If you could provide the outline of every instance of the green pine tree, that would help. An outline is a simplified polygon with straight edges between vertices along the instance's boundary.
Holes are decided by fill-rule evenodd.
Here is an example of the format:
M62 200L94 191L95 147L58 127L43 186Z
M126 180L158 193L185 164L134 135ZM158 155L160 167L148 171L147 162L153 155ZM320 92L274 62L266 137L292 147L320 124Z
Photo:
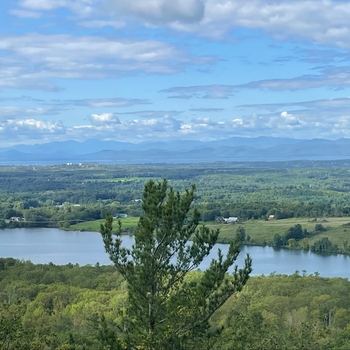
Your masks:
M109 216L101 227L101 231L106 251L119 272L126 280L128 287L128 303L122 327L125 342L128 349L195 349L198 344L201 349L208 348L218 331L210 328L209 320L215 311L222 306L229 297L242 289L249 277L251 270L251 258L247 256L244 267L240 270L236 265L232 274L227 274L228 269L233 265L239 253L239 239L230 244L226 258L219 250L217 259L212 261L209 268L203 272L189 272L196 270L217 242L219 230L211 230L204 226L199 225L200 213L191 207L194 199L195 186L181 194L173 190L165 180L161 182L150 181L145 185L142 202L142 213L135 231L135 241L131 250L122 246L121 225L120 220L117 232L113 232L113 219Z

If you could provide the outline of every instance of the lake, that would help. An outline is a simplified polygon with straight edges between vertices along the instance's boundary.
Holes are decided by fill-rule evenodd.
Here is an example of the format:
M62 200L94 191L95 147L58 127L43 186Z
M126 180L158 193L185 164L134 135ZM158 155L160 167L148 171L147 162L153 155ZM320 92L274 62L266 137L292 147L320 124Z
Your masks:
M103 265L110 264L110 260L104 250L102 239L99 233L94 232L63 231L58 229L36 228L20 228L18 229L8 229L0 230L0 257L11 257L23 260L29 260L35 263L47 263L51 262L58 265L63 265L69 263L84 265L89 264L93 265L98 262ZM304 269L307 274L319 273L322 277L342 277L350 279L350 257L343 255L319 255L314 253L297 250L279 249L264 247L244 246L237 261L238 265L242 266L246 253L250 254L253 260L253 270L252 275L267 275L271 273L284 274L291 274L298 270L301 274ZM223 253L227 252L228 246L224 244L217 244L212 253L201 265L201 269L205 269L213 258L217 257L217 248L221 249ZM122 240L126 246L132 244L133 238L125 235Z

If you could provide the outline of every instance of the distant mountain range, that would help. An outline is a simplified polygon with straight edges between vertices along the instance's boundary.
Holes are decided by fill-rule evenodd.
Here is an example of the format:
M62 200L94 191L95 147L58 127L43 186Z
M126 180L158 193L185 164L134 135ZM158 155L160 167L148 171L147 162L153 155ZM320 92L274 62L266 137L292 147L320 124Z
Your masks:
M311 140L267 137L247 138L235 137L221 140L204 142L189 140L183 140L164 142L143 142L137 144L113 141L88 140L83 142L72 141L52 142L43 144L27 145L19 145L9 148L0 148L0 164L36 164L69 163L108 163L113 164L124 163L196 163L220 161L278 161L301 160L329 160L350 159L350 139L341 138L337 140L315 139Z

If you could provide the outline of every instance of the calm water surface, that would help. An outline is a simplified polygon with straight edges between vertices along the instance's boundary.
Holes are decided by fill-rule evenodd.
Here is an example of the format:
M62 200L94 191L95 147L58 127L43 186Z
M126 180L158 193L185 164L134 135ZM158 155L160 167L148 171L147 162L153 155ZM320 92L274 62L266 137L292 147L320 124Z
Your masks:
M52 263L62 265L70 262L82 265L99 263L104 264L110 264L110 260L104 250L102 239L99 233L93 232L64 231L56 229L38 228L0 229L0 257L11 257L26 260L30 260L34 263ZM310 252L276 249L269 247L248 247L242 247L237 263L242 266L246 253L250 254L253 260L253 275L276 273L281 274L291 274L298 270L301 274L304 269L309 275L316 272L325 277L342 277L350 279L350 257L342 255L318 255ZM209 264L211 259L216 257L218 249L213 249L211 256L201 264L201 268L205 269ZM126 235L123 239L125 246L130 246L133 239ZM228 245L216 244L217 248L221 249L223 253L227 252Z

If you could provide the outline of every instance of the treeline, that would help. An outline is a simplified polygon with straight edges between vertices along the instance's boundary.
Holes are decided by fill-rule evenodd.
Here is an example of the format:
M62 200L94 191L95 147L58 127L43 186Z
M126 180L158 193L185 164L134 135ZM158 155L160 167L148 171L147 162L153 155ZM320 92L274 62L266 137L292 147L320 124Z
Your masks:
M312 252L323 253L342 253L349 254L350 252L347 242L343 247L343 249L339 248L338 245L331 242L328 237L322 237L321 239L317 240L310 246L307 239L313 236L317 235L326 231L326 228L322 224L318 223L315 227L314 231L308 233L307 229L303 229L301 225L297 224L287 230L283 235L275 234L273 241L271 245L279 248L284 246L288 246L290 248L301 248L305 250L311 250Z
M26 261L20 261L10 258L0 258L0 349L14 350L55 349L63 350L104 349L113 349L113 342L118 335L118 324L125 305L126 291L124 282L113 266L82 266L69 264L62 266L50 264L36 265ZM221 336L212 349L280 350L287 349L350 349L348 333L350 326L350 281L339 278L331 279L296 271L292 276L274 275L266 277L251 277L243 291L231 298L215 315L210 322L217 327L223 326ZM198 349L206 349L206 339L198 345Z
M131 202L123 205L119 202L105 202L97 201L91 204L75 204L68 202L63 202L63 204L51 205L40 205L34 202L35 207L24 201L17 201L13 204L7 203L0 205L0 228L7 227L67 227L78 222L104 219L107 212L114 216L121 212L137 218L141 212L141 203L136 201ZM251 203L220 203L216 202L204 204L197 201L196 206L201 212L202 221L207 222L212 222L222 217L237 216L241 221L255 219L260 219L267 220L270 215L274 215L275 220L290 218L311 217L309 218L322 217L349 216L349 207L337 207L330 205L295 203L290 204L282 203L259 203L255 202ZM22 221L7 221L14 217L19 217L25 219Z
M305 168L293 167L292 163L265 166L261 164L216 163L218 164L174 165L62 165L49 166L0 167L0 220L8 220L12 217L24 217L30 226L37 222L37 226L67 226L75 221L86 221L103 218L107 210L113 215L121 212L133 216L139 216L141 207L139 202L145 182L150 178L157 179L167 178L175 189L189 188L191 184L196 184L195 206L201 211L203 221L213 221L218 217L238 216L241 220L258 219L267 219L271 214L277 219L301 217L350 216L350 183L347 167L342 167L316 168L314 163L295 164ZM24 225L24 223L9 223L10 226ZM0 226L8 225L7 221L1 221Z
M229 300L219 314L212 321L224 325L224 329L218 349L258 349L263 350L274 349L278 350L301 349L315 350L330 349L350 349L350 342L348 330L350 319L350 305L347 296L349 285L349 280L339 278L327 279L312 275L308 276L305 270L301 275L297 270L292 276L274 275L266 277L251 277L245 289L235 297Z
M68 228L71 224L75 224L79 222L96 220L105 218L107 212L115 215L122 210L120 205L103 205L99 203L87 205L76 205L69 203L63 203L63 205L51 206L47 206L25 209L17 209L9 208L3 211L4 219L0 221L0 228L8 227L12 228L23 227L53 227Z
M303 229L301 225L297 224L292 227L289 228L283 235L277 234L275 234L273 241L273 246L280 247L287 245L290 247L295 247L300 240L316 235L322 232L326 231L326 230L322 224L316 224L313 232L308 232L307 229ZM305 248L309 248L306 245Z
M0 260L0 349L42 350L57 349L64 350L105 349L104 338L102 333L106 331L107 324L112 323L118 316L115 310L122 310L125 291L122 280L113 266L83 266L68 264L64 266L57 266L52 264L40 265L34 265L28 261L23 262L9 258Z
M259 219L268 219L269 215L274 215L274 219L278 220L290 218L307 217L311 218L320 217L335 217L350 216L350 205L345 205L337 206L331 203L327 204L319 203L311 203L295 202L289 203L283 202L279 203L275 202L262 202L251 202L237 203L233 202L229 203L219 202L213 202L205 204L198 203L198 206L201 210L203 221L214 221L219 217L225 217L234 216L238 217L242 220Z
M67 227L78 222L104 219L107 212L114 216L120 213L125 213L134 217L139 217L141 210L141 202L134 201L124 205L119 202L105 202L97 201L91 204L75 204L68 202L63 202L63 204L51 205L41 205L36 202L30 202L36 206L30 205L25 201L17 201L14 203L7 203L0 205L0 227L29 227L33 226L38 227ZM266 203L262 202L244 203L224 203L216 202L204 204L197 201L196 206L201 212L201 217L204 222L212 222L222 217L237 216L241 221L255 219L262 219L267 220L270 215L274 215L275 220L290 218L311 217L309 218L322 217L336 217L349 216L349 207L345 206L337 207L333 205L296 203L279 203L274 202ZM20 217L25 220L22 222L9 222L3 220L8 220L13 217Z
M350 254L350 246L348 241L343 242L342 246L339 246L331 241L327 236L320 237L320 239L313 240L313 244L309 244L309 239L327 232L327 228L321 223L316 223L313 230L309 231L300 224L297 224L289 228L283 233L276 233L273 237L273 239L268 241L264 240L262 241L258 239L251 239L250 235L246 233L244 226L237 226L236 232L240 237L242 244L251 245L267 245L273 247L279 248L302 249L307 251L309 250L316 253L341 254Z

